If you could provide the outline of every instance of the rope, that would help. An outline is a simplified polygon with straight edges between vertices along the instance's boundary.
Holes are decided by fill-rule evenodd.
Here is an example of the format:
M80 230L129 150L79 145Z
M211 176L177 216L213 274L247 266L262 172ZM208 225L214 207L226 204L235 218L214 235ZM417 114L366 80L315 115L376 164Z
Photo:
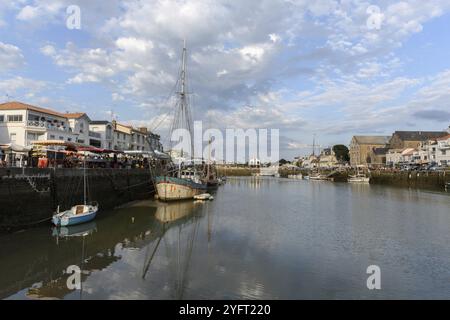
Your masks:
M4 228L12 228L23 227L35 225L42 223L46 221L48 221L52 219L52 217L48 217L34 222L22 224L14 225L5 225L1 227Z

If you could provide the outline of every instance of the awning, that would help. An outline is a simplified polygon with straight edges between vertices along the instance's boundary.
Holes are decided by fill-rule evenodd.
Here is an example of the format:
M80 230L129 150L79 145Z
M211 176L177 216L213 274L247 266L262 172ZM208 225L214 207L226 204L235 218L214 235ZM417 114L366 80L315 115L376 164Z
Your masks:
M86 151L94 153L103 153L107 154L112 153L122 153L122 151L113 150L100 148L91 146L80 146L76 148L79 151Z
M31 149L31 147L27 147L23 146L13 143L10 143L6 144L0 144L0 148L3 150L7 151L20 152L29 152Z

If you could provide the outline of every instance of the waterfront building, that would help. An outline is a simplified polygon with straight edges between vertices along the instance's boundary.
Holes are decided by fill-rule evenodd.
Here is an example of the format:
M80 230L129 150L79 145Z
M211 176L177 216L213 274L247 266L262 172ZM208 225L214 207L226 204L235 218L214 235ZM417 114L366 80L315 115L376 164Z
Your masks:
M69 125L73 133L77 135L75 142L85 145L90 144L89 139L89 125L91 121L86 113L66 113L65 116L68 119Z
M448 133L445 131L395 131L389 140L389 144L390 148L394 149L419 148L423 142L436 139L447 135Z
M394 166L402 162L402 156L401 154L403 150L399 149L389 149L386 154L386 165L389 166Z
M368 164L373 167L382 167L386 165L387 161L387 155L389 148L385 147L380 147L382 148L374 148L369 152L368 157Z
M96 120L90 122L89 127L89 134L91 142L95 142L91 145L101 148L105 149L112 150L114 141L113 136L113 125L111 122L104 120Z
M147 128L141 128L135 129L134 127L131 131L131 150L134 150L149 151L149 147L147 141L146 143L147 137Z
M318 159L318 166L321 168L332 168L337 166L338 162L334 152L331 148L324 148L321 152Z
M255 158L251 158L248 163L250 167L259 167L261 165L261 161L258 159L254 157Z
M437 139L436 150L436 163L443 166L450 166L450 134L449 134L445 136Z
M350 145L349 153L350 157L350 162L351 166L364 165L368 164L369 157L369 153L375 148L383 148L387 147L390 137L391 136L353 136Z
M113 138L114 150L132 150L131 147L131 137L133 128L132 127L127 125L121 124L115 121L112 122L114 131Z
M53 110L18 102L7 102L0 105L0 143L11 143L23 146L30 146L32 141L43 140L59 140L71 142L75 142L78 136L71 128L68 117L64 114Z

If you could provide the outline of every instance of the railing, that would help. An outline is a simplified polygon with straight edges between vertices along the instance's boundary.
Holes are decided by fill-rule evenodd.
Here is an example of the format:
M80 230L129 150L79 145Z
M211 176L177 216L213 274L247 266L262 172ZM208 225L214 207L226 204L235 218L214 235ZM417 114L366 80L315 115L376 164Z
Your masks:
M72 131L71 128L67 128L63 126L60 125L60 126L52 124L49 123L45 121L29 120L27 122L27 126L39 128L52 130L57 131L71 132Z

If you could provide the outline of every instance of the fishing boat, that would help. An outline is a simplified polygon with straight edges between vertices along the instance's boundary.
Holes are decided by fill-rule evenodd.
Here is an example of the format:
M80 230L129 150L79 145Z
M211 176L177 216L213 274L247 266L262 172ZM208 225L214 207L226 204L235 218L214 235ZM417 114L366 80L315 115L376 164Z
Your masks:
M183 158L183 150L181 150L181 157L177 159L170 159L173 164L166 168L165 174L156 177L155 180L157 194L156 196L159 200L166 201L191 199L195 196L206 192L209 177L205 177L203 171L203 162L199 165L193 157L194 152L193 143L193 139L191 139L190 152L189 152L191 159L187 159ZM178 82L180 87L177 93L178 97L175 107L175 114L169 135L170 136L175 130L182 129L190 133L190 138L192 138L192 118L187 96L186 69L186 64L187 54L186 46L184 43L182 54L182 62L181 71ZM176 151L171 148L171 156Z
M68 226L75 225L88 222L93 220L96 216L99 207L97 202L87 203L87 189L86 166L86 162L84 158L83 175L83 182L84 186L83 191L84 202L85 203L73 206L71 209L61 212L59 212L59 205L56 213L52 216L52 222L55 226L62 227Z

